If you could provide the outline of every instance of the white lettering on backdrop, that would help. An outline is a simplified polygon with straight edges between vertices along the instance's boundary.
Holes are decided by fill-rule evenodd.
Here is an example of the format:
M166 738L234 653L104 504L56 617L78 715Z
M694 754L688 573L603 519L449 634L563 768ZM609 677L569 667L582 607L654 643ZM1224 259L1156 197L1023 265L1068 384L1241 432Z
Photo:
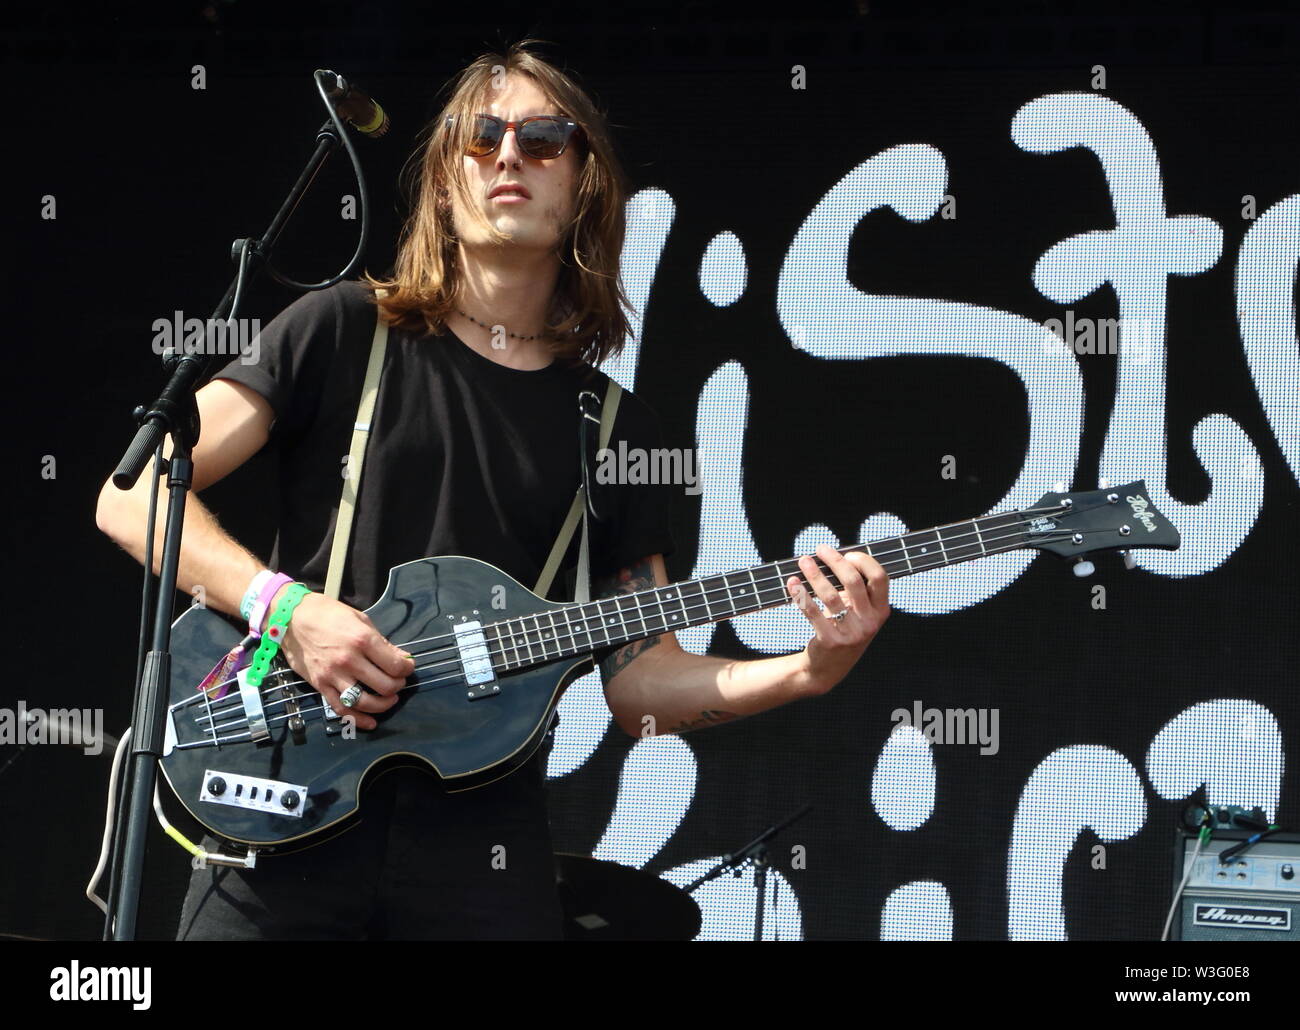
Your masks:
M1223 232L1210 218L1166 215L1158 156L1148 132L1132 112L1102 95L1069 93L1043 96L1024 105L1012 121L1011 139L1025 151L1050 154L1081 146L1097 156L1115 214L1115 227L1079 233L1050 247L1032 268L1035 288L1058 304L1076 303L1109 283L1119 303L1116 398L1099 467L1113 483L1141 477L1184 538L1179 552L1135 551L1139 565L1156 575L1193 576L1221 566L1250 532L1262 506L1263 480L1256 449L1236 422L1221 413L1204 416L1192 430L1192 445L1212 485L1202 502L1185 504L1168 494L1166 406L1167 279L1171 275L1197 275L1214 266L1222 254ZM905 354L994 360L1015 371L1026 391L1031 430L1020 474L995 508L1029 505L1056 481L1071 481L1077 464L1083 412L1082 381L1076 359L1066 348L1043 348L1043 327L1014 313L948 300L870 295L847 281L847 247L862 218L884 207L915 223L935 216L948 189L946 160L933 146L912 144L890 147L853 169L818 202L790 244L777 284L777 316L797 349L824 360L859 360ZM1041 763L1022 791L1008 848L1008 934L1014 938L1065 937L1061 892L1064 860L1085 825L1105 841L1131 837L1146 821L1141 779L1125 757L1105 748L1080 745L1056 750ZM1300 194L1282 199L1257 219L1241 244L1236 275L1236 296L1242 345L1265 412L1291 470L1300 482L1300 358L1292 293L1300 254ZM704 470L696 578L787 556L757 554L741 491L744 440L748 419L748 377L734 360L712 374L697 401L697 447ZM620 778L614 816L599 849L601 856L641 866L669 840L693 799L695 784L689 748L634 748ZM1167 798L1185 796L1205 781L1220 802L1275 803L1274 773L1282 761L1280 736L1265 730L1231 786L1185 764L1200 737L1186 712L1158 734L1146 761L1156 791ZM640 327L676 208L668 193L654 189L640 191L629 203L623 273L636 310L634 339L604 371L632 390L640 353ZM895 607L917 614L944 614L978 604L1016 580L1034 555L1019 551L899 581L890 588ZM568 689L549 773L560 777L582 766L597 747L611 721L594 672ZM882 912L881 935L952 936L951 911L943 885L927 881L896 888ZM879 756L873 779L874 806L885 822L903 833L919 829L930 813L894 811L894 791L880 789L916 774L916 754L891 737ZM741 642L763 654L797 650L806 644L806 622L787 606L731 620ZM721 307L744 291L744 255L738 239L720 233L701 263L701 292ZM709 935L745 937L752 933L752 890L701 891ZM862 519L860 541L908 530L894 514L873 513ZM828 528L818 523L799 531L788 554L808 553L820 542L843 546ZM706 652L713 628L705 625L678 634L687 650ZM649 757L653 750L692 767L679 784ZM801 934L797 900L786 911L786 933ZM682 883L708 860L664 874ZM920 917L941 898L944 916L927 923ZM1142 333L1141 346L1126 345L1124 333ZM1078 818L1059 823L1060 812L1077 810ZM925 780L934 791L933 765Z

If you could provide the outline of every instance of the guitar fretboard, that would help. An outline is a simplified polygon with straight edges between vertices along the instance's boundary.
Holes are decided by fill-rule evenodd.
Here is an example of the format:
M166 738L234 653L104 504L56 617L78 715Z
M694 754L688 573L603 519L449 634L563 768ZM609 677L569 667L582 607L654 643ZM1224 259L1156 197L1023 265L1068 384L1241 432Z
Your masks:
M506 671L617 647L650 636L722 620L792 602L784 584L795 576L807 587L806 578L795 557L740 570L567 606L543 613L502 620L484 627L493 645L494 667ZM840 549L841 555L860 550L877 559L891 579L1024 547L1038 511L1017 511L986 516ZM814 557L820 570L838 590L842 585L827 564Z

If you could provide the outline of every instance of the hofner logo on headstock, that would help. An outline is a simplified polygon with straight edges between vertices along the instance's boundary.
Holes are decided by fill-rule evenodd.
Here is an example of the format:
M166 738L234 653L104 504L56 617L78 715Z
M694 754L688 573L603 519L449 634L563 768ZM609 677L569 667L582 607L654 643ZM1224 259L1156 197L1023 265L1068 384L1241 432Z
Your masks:
M1141 522L1149 533L1156 531L1155 517L1148 511L1149 501L1139 495L1130 495L1125 498L1132 508L1136 519Z

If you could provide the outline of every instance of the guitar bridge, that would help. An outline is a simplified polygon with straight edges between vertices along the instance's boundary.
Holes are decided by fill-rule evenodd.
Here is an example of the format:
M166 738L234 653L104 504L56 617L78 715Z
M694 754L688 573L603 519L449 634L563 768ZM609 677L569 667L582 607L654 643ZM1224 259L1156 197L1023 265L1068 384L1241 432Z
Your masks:
M468 700L476 700L499 693L500 689L491 662L489 649L480 621L467 621L453 627L462 668L466 683Z
M252 668L247 667L237 672L237 680L240 698L244 708L251 740L256 743L269 739L270 734L259 688L248 684L247 677Z

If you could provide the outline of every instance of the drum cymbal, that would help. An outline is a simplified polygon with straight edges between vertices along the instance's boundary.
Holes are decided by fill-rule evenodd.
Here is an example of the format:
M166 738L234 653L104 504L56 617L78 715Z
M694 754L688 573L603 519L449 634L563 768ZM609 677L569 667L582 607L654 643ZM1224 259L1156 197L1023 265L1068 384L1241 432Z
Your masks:
M557 885L565 916L565 940L692 940L699 931L702 919L698 905L690 895L674 885L654 875L617 863L579 855L556 854Z

